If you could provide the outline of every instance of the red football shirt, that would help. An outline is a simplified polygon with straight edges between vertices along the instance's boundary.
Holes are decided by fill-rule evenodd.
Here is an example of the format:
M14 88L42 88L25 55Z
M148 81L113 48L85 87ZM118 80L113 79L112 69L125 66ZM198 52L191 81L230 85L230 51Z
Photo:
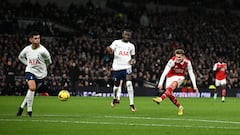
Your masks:
M214 64L213 71L217 71L216 72L215 78L219 80L221 80L226 79L227 75L226 76L227 64L225 63L221 63L219 62Z

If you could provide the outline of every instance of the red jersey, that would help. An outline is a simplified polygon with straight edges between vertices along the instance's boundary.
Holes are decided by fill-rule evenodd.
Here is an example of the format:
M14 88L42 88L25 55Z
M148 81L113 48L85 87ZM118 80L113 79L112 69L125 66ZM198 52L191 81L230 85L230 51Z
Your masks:
M163 85L163 83L165 79L165 77L168 78L174 76L178 76L185 77L186 70L187 71L188 71L190 78L192 82L194 88L198 87L197 86L196 83L196 79L194 74L193 71L192 65L190 60L185 57L183 60L183 62L179 63L176 62L176 56L173 56L168 62L160 78L159 85Z
M221 80L226 79L227 75L226 76L227 64L222 62L222 63L219 62L214 64L213 71L217 71L216 72L215 78L218 80Z
M176 63L176 57L174 56L168 61L172 61L168 63L172 65L169 65L171 68L167 75L167 77L170 77L175 75L178 76L185 76L186 71L188 70L188 66L190 66L189 63L190 62L189 59L185 58L184 58L183 62L179 63ZM191 66L190 68L192 68Z

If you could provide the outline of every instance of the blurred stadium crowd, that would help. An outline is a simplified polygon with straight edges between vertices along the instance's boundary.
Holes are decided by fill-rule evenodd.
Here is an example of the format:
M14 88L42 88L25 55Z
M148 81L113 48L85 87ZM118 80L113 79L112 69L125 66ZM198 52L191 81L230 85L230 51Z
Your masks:
M240 88L239 75L239 56L240 30L239 26L240 18L238 13L234 13L227 10L207 10L198 5L194 5L182 10L161 10L157 8L151 11L147 10L144 4L133 4L129 6L109 0L104 8L89 2L83 5L71 4L66 8L59 7L54 3L48 3L45 5L24 1L19 4L13 4L3 0L0 4L0 12L2 16L0 18L0 54L1 59L0 66L0 91L2 95L23 95L27 88L24 78L24 72L25 66L19 61L17 57L20 51L28 44L27 33L34 29L41 33L42 43L50 52L52 56L53 63L49 68L49 74L46 80L44 89L51 95L56 95L60 89L71 89L74 95L79 95L81 87L95 85L101 87L109 87L112 85L111 76L111 63L112 57L105 53L105 48L115 39L121 38L121 33L124 28L130 28L133 32L132 41L136 46L136 57L137 63L133 68L133 82L135 87L144 87L144 81L155 83L160 76L165 65L175 48L183 48L186 52L186 56L191 59L197 79L197 83L200 88L206 88L213 83L213 77L212 68L218 56L223 56L228 65L228 88ZM158 1L152 0L153 3Z

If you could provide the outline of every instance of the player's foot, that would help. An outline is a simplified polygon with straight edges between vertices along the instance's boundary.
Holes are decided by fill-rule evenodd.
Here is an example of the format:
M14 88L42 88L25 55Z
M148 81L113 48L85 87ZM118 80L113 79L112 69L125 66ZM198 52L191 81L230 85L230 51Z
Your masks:
M23 111L23 108L19 107L18 111L16 115L17 116L21 116Z
M132 105L134 104L130 105L130 109L132 112L136 112L136 109L134 105Z
M32 117L32 112L27 112L27 115L30 117Z
M180 116L184 114L183 113L184 108L182 107L183 106L179 107L178 112L179 117Z
M153 101L154 102L158 104L161 104L159 103L163 100L159 97L154 98L152 99Z
M120 102L121 101L117 99L113 99L111 103L111 107L114 107L116 105L114 104L119 104Z

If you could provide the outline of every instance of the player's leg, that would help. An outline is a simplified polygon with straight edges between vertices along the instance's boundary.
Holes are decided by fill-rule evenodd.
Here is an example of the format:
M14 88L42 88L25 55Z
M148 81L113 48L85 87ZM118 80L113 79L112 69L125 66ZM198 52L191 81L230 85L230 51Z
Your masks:
M172 94L168 95L169 98L173 104L177 107L178 107L178 115L183 115L183 110L184 108L183 107L177 99L173 94L173 90L174 90L181 85L184 80L184 78L179 78L178 81L173 82L171 86L174 87L174 88L171 93Z
M222 92L222 102L225 102L226 90L226 79L222 80L221 84Z
M177 107L178 107L178 115L183 115L183 110L184 108L183 107L174 95L173 96L172 94L168 96L172 103Z
M216 87L216 89L214 89L214 93L213 98L216 99L217 99L218 88L220 87Z
M28 116L30 116L31 118L32 114L32 108L34 96L36 89L37 85L36 87L36 80L35 82L36 78L35 75L34 75L31 73L27 72L26 74L26 78L28 87L28 90L26 95L21 105L18 110L17 115L17 116L21 116L24 108L26 104L27 106L27 110Z
M167 97L171 95L172 95L173 90L176 88L177 88L178 84L178 82L173 80L176 78L167 78L166 83L166 91L159 97L153 98L153 101L157 103L158 104L162 101Z
M18 113L17 111L17 116L21 116L24 108L26 104L27 106L27 112L30 117L32 116L32 106L35 92L36 88L36 84L35 80L31 80L27 81L27 83L29 88L25 97L20 107L19 108Z
M216 100L218 95L218 91L222 88L220 86L216 86L216 89L214 90L214 94L213 98Z
M160 98L163 100L167 97L170 97L168 96L172 95L173 91L177 88L178 84L178 83L179 82L173 81L171 85L167 87L165 92L164 92Z
M220 80L217 80L216 78L215 83L216 89L214 90L214 94L213 98L216 99L217 99L218 91L220 88Z
M222 88L222 102L225 102L226 90L226 85L223 85Z
M136 109L134 103L134 91L132 81L131 82L132 79L131 72L132 74L131 69L129 69L128 71L127 69L126 81L126 85L128 93L130 105L130 108L132 112L136 112Z
M114 105L120 102L118 99L120 99L121 91L121 84L122 86L121 82L122 84L120 77L121 75L121 71L113 71L114 80L113 93L113 100L111 102L111 107L112 107L116 106Z
M153 101L159 104L159 103L165 99L167 98L165 97L169 97L169 98L173 104L177 106L178 108L178 115L183 115L183 107L176 98L173 94L173 91L177 88L183 83L184 79L184 77L180 77L174 76L175 77L167 78L166 83L166 90L161 96L161 97L154 98Z
M29 80L28 83L29 88L28 92L26 96L27 106L27 112L30 117L32 116L32 108L34 97L35 92L36 88L36 81L34 80Z
M113 93L113 100L111 102L111 107L114 107L116 103L119 103L118 98L118 92L120 85L119 87L120 83L120 80L116 79L115 81L114 79Z
M172 103L179 108L181 105L175 96L171 94L171 95L168 96Z
M172 103L178 107L178 115L183 115L183 110L184 108L183 107L177 99L173 94L172 92L170 96L169 94L169 99L170 99ZM175 83L174 87L175 85L175 89L174 90L180 86L181 86L185 78L183 77L179 77L176 82L177 82L177 84Z
M112 81L114 81L113 88L113 99L116 99L117 95L118 87L120 83L120 80L118 78L118 72L117 71L113 71L113 76L114 80Z
M121 94L122 92L122 88L123 80L120 80L120 83L117 90L116 97L118 103L120 103Z
M18 109L17 114L16 112L16 116L21 116L25 106L27 104L27 100L26 95L23 101ZM27 93L28 95L28 90Z

